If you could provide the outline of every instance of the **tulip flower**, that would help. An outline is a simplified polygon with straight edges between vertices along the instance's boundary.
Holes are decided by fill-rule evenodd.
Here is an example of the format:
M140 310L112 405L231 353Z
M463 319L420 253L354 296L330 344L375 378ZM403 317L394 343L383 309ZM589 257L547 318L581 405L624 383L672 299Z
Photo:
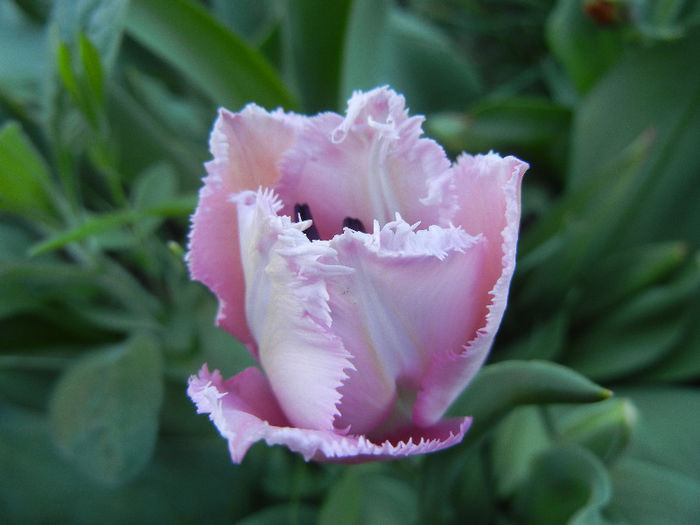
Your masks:
M301 453L305 459L356 462L436 451L460 442L471 423L470 417L443 418L445 411L483 365L503 315L514 266L520 214L520 182L528 165L513 157L462 154L453 166L438 143L422 136L422 116L409 116L403 97L386 87L352 94L345 117L331 112L309 117L278 111L268 112L252 103L236 114L221 108L210 139L211 159L195 213L187 258L192 277L206 284L220 300L216 323L242 341L260 364L227 379L205 366L190 379L188 392L200 413L207 413L229 445L232 460L240 463L251 445L260 440Z

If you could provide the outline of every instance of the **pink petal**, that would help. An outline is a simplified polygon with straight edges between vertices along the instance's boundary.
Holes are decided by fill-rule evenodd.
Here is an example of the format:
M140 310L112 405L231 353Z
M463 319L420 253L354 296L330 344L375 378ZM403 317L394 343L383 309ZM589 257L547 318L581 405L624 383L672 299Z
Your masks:
M200 191L198 208L192 218L192 228L187 259L192 277L206 284L217 296L219 300L217 323L249 346L254 350L254 342L246 324L243 293L244 285L239 253L237 212L234 205L229 200L230 195L245 189L256 189L261 186L272 186L279 176L277 164L283 152L290 147L303 121L302 117L279 112L269 113L251 103L238 115L221 108L210 139L210 149L214 157L206 166L208 174Z
M259 359L277 399L290 422L297 427L324 430L332 429L340 396L338 388L346 377L345 369L352 369L348 354L339 338L332 331L326 279L351 272L349 268L333 263L335 253L326 242L311 242L301 230L309 226L308 222L294 224L289 217L275 214L282 205L270 191L246 191L235 196L239 216L241 251L245 278L246 314L252 334L258 344Z
M288 426L275 401L266 379L258 369L250 368L224 382L217 370L211 375L205 365L200 371L198 376L192 376L189 381L188 394L198 407L198 413L208 413L224 438L228 440L230 453L234 462L240 463L251 445L262 439L269 445L285 445L291 450L302 454L307 459L358 462L384 458L406 456L436 451L460 443L472 420L468 418L457 418L443 421L431 427L425 428L407 427L388 440L377 444L362 436L341 434L331 431L303 429Z
M485 302L477 300L482 298L484 263L487 245L483 237L471 237L459 228L431 226L428 230L417 230L399 218L379 229L377 222L373 234L366 234L348 229L330 242L338 254L338 263L353 267L354 273L328 279L334 330L352 356L353 369L341 388L340 416L335 424L339 428L349 427L352 433L368 433L381 423L381 430L370 435L379 437L394 426L411 420L411 408L422 381L436 355L458 351L464 343L474 338L477 330L483 326L486 313Z
M455 168L455 182L460 199L460 207L453 220L468 232L480 232L487 239L488 247L483 274L485 293L474 295L473 300L479 304L488 305L488 312L475 336L458 352L451 350L437 355L423 381L413 413L416 424L430 425L439 420L447 408L471 380L485 361L502 318L506 305L509 286L514 271L520 212L520 183L528 165L513 157L502 158L495 154L473 156L461 155Z
M452 183L450 165L442 148L432 140L420 138L423 116L408 117L403 97L385 87L365 93L356 92L349 102L346 118L332 113L322 114L310 120L300 135L299 140L285 156L281 166L283 174L278 189L279 195L289 207L296 203L309 203L321 239L328 239L341 232L343 219L347 217L358 219L368 228L376 219L383 225L393 220L397 212L410 222L422 221L426 224L447 224L456 206L449 190ZM290 207L284 213L291 214Z

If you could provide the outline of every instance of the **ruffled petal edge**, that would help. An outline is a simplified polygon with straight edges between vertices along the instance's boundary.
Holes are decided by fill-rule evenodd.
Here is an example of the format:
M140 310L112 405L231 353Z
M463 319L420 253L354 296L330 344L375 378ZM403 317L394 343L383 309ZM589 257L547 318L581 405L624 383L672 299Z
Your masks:
M313 430L287 426L287 421L276 402L265 377L258 368L250 368L225 381L217 370L211 374L205 364L197 375L189 378L188 394L196 405L198 413L207 413L223 437L227 439L232 460L240 464L248 450L255 442L263 440L269 445L282 445L302 455L307 460L357 463L385 459L390 459L432 452L453 446L461 442L471 423L471 418L456 418L443 420L429 427L421 428L412 426L395 433L391 438L381 443L374 443L364 436L345 435L331 431Z

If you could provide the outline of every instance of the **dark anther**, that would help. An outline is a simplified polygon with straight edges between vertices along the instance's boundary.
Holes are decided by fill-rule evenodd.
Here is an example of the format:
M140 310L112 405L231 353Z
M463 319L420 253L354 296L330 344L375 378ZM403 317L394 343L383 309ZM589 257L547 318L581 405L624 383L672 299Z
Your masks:
M307 204L300 204L296 203L294 207L294 216L297 222L308 220L313 220L309 205ZM314 223L309 227L304 232L309 240L319 240L320 238L318 231Z
M343 228L347 228L364 233L366 232L363 224L360 220L356 218L346 217L343 221Z

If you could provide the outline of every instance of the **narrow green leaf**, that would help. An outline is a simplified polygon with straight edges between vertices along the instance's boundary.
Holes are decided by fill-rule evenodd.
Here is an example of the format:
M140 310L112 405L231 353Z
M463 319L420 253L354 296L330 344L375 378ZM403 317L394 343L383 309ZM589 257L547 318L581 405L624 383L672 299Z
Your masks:
M124 20L129 0L57 0L52 11L51 23L60 41L67 44L72 54L78 55L81 45L80 38L87 38L101 57L101 63L105 70L109 71L115 61L121 38Z
M0 210L9 211L15 213L28 213L45 218L53 214L50 200L51 184L49 171L43 159L30 141L23 132L19 124L15 122L7 122L0 130Z
M125 226L133 224L150 217L184 217L190 215L194 209L196 202L196 196L174 198L142 210L134 209L122 210L104 214L86 219L83 223L68 231L55 234L31 247L28 255L33 256L59 249L70 243L81 241L96 235L114 231Z
M268 108L279 106L292 110L296 104L274 70L261 55L215 20L204 8L186 0L139 0L131 3L127 19L127 29L130 35L151 51L176 68L184 76L211 98L215 104L237 109L246 103L254 101Z
M606 259L601 260L600 264L589 268L589 272L583 276L579 304L573 313L578 319L593 316L622 300L669 277L688 257L688 246L685 242L669 241L641 246L613 254Z
M450 415L472 415L473 422L464 442L474 443L511 409L519 405L561 403L583 403L596 402L609 398L612 394L609 390L602 388L576 372L563 366L544 361L508 361L484 367L464 392L449 409Z
M124 226L134 219L135 213L129 210L104 214L88 219L80 225L68 231L52 236L48 239L33 246L30 250L29 255L34 256L58 249L72 242L80 241L94 235L98 234Z
M91 97L99 108L104 104L104 73L99 54L96 48L83 32L81 33L79 41L79 52L83 69Z
M666 358L675 344L680 342L687 327L685 312L690 302L700 290L700 261L691 260L681 273L668 283L646 288L603 318L585 327L572 343L565 359L566 364L597 380L610 380L642 370Z
M50 405L50 417L53 436L62 453L87 475L108 485L118 485L132 478L141 471L151 458L158 430L158 415L163 395L162 365L159 349L149 338L138 337L118 347L89 354L68 371L59 382Z

